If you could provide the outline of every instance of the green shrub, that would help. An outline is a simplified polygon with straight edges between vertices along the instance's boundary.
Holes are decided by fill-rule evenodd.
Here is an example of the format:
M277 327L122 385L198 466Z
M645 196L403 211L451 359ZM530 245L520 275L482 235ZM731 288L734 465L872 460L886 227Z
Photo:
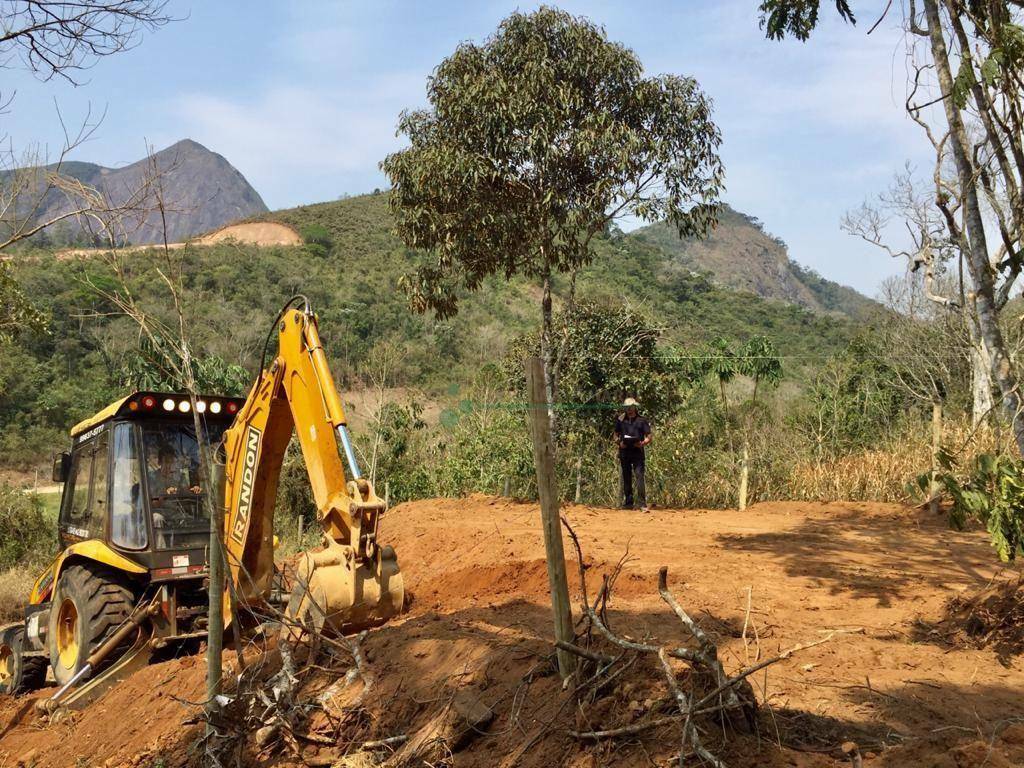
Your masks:
M40 562L53 548L54 532L51 524L44 515L44 504L37 494L25 492L4 482L0 487L0 568L9 568L16 565Z
M308 251L315 256L320 257L325 257L330 251L334 244L330 230L321 224L316 223L312 223L303 227L299 230Z
M947 467L951 470L939 476L939 481L954 502L949 516L953 526L961 530L969 520L980 522L988 531L993 546L1002 562L1013 561L1024 549L1024 461L1007 455L982 454L976 457L968 469L965 478L957 477L954 465L947 455L943 457ZM917 480L923 491L927 487L928 475L923 475Z

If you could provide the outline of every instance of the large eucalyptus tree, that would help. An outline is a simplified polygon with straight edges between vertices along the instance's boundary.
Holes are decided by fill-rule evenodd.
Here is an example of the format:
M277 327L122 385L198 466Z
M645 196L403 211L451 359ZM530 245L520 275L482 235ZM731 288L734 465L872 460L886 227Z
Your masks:
M681 236L703 235L715 223L723 172L717 152L721 136L711 117L711 104L694 79L675 75L648 77L634 52L608 39L602 27L554 8L544 7L530 13L512 13L483 44L463 43L435 69L428 83L429 108L402 113L398 131L409 139L409 147L386 157L381 166L392 182L391 205L401 240L421 253L416 269L405 281L416 309L447 317L457 312L460 295L479 289L487 276L524 276L538 285L542 323L541 345L549 403L557 401L559 372L567 341L553 338L553 294L558 273L569 275L565 301L572 311L576 271L594 258L594 241L619 217L669 221Z

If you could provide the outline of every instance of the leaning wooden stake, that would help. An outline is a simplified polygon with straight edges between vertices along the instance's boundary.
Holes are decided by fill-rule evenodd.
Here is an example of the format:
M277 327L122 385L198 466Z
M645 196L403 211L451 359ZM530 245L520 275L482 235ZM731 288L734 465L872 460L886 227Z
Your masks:
M223 467L218 467L217 476L205 500L210 517L208 630L207 651L207 684L206 707L208 716L207 727L207 737L215 735L210 719L218 708L218 697L221 693L224 622L223 610L225 587L225 565L221 533L224 525L223 482ZM200 449L205 446L200 434Z
M571 643L575 640L573 628L560 521L554 451L542 361L537 356L526 360L529 405L529 418L532 436L549 582L552 602L556 642ZM575 669L576 657L562 648L557 648L557 656L560 675L565 680Z

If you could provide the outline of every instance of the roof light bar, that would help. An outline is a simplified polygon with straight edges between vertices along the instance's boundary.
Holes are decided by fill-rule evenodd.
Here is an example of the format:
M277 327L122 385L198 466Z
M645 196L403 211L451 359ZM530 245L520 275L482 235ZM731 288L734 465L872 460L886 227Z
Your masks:
M189 414L192 409L192 403L189 397L169 396L162 399L160 395L147 394L131 400L125 405L128 410L135 413L148 411L161 410L167 413L174 413ZM195 411L199 414L209 413L215 416L224 414L233 415L239 411L240 403L235 400L226 400L213 399L207 400L195 399Z

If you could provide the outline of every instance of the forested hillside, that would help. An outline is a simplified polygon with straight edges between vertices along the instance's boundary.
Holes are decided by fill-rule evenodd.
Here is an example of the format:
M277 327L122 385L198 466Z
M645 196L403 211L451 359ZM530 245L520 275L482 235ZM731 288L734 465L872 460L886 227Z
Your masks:
M853 289L831 281L791 260L786 245L782 240L767 233L759 220L724 205L717 226L708 238L700 239L681 239L664 223L642 227L628 237L655 246L672 255L674 263L689 269L709 273L715 282L727 288L751 291L763 297L791 302L816 311L838 314L860 320L867 319L878 310L878 304Z
M183 258L189 325L198 351L253 372L268 328L281 304L295 292L308 295L321 318L322 331L342 387L358 387L366 359L376 345L399 344L405 353L394 378L396 385L416 388L430 399L466 384L482 363L499 362L511 339L536 329L539 309L535 291L521 280L493 280L485 289L465 298L458 316L444 322L411 313L398 279L410 267L411 257L392 235L386 194L375 194L277 212L268 217L294 225L308 240L306 247L261 248L228 244L190 249ZM22 466L46 459L64 441L67 427L129 386L136 368L139 340L138 330L99 295L119 288L105 256L62 260L42 250L17 258L14 275L50 320L49 334L26 334L0 349L0 464ZM719 336L741 341L763 333L798 367L840 350L856 331L853 321L722 287L687 268L657 244L640 237L616 235L599 243L599 258L579 276L579 297L615 305L625 302L663 331L665 344L684 354ZM120 257L128 263L132 289L157 316L170 313L169 296L156 271L163 258L157 250Z

